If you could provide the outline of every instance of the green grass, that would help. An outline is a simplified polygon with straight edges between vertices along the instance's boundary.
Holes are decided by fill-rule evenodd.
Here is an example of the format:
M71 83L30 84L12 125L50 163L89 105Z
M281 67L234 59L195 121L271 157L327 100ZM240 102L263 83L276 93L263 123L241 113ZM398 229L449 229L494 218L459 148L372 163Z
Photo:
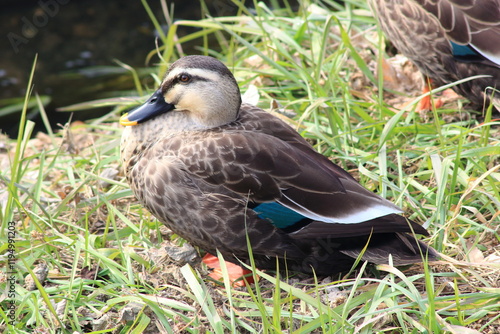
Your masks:
M424 116L414 110L420 94L417 90L408 95L381 90L382 80L374 74L384 54L384 44L364 0L350 0L344 7L328 1L302 1L299 11L256 3L254 12L234 0L242 15L173 22L158 42L159 47L147 56L157 67L152 75L158 83L169 63L183 55L183 43L194 42L200 46L199 52L220 58L233 71L244 93L252 84L259 89L259 105L267 110L272 102L283 106L272 111L286 119L322 153L353 174L367 188L377 192L402 207L410 218L423 224L432 234L426 241L446 256L441 262L400 269L382 264L374 275L367 270L347 277L320 278L274 276L258 271L260 282L247 288L232 288L227 280L217 285L208 278L206 270L198 264L177 265L162 253L163 246L183 244L135 201L121 172L109 180L107 176L120 171L118 114L144 100L154 87L141 87L139 72L120 63L133 73L138 96L102 100L71 106L67 110L115 104L114 112L84 124L67 126L64 131L54 132L45 120L48 134L29 139L34 125L25 117L35 100L43 116L43 100L32 95L29 83L23 109L18 139L7 141L6 152L0 152L1 251L0 291L9 291L7 257L9 221L15 223L16 284L14 325L10 327L5 294L0 302L0 331L11 333L246 333L465 333L465 328L482 333L499 331L500 315L499 257L500 183L500 122L487 110L483 121L461 121L453 115L469 112L459 104L449 104ZM397 94L409 104L396 109L384 102ZM179 26L199 27L197 32L184 36L176 35ZM158 25L171 19L149 11L152 22ZM34 273L48 269L48 277Z

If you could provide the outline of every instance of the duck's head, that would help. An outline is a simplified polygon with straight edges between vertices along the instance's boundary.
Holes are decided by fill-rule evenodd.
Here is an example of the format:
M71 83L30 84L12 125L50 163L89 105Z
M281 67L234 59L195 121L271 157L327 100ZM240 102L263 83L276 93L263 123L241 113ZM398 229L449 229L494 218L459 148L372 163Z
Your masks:
M226 66L215 58L204 56L187 56L178 60L171 65L159 89L141 106L124 115L120 119L120 123L125 126L132 126L150 121L161 115L165 127L175 127L179 130L193 128L210 128L226 124L236 119L241 105L241 95L235 78ZM168 124L170 120L173 124Z

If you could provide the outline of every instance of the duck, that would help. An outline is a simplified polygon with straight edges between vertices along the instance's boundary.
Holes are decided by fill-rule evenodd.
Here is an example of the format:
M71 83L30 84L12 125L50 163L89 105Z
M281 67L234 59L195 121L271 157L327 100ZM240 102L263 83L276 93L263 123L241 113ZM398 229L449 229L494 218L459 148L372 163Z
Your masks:
M220 252L225 260L236 264L249 263L252 255L256 267L263 270L283 270L320 275L331 275L350 270L358 259L376 264L389 263L400 266L438 258L437 252L415 236L429 234L425 228L401 215L402 211L398 206L361 186L350 174L319 153L293 128L277 117L255 106L243 103L238 83L232 73L220 60L207 56L184 56L171 64L160 86L144 104L121 116L119 123L124 126L121 142L121 159L126 179L139 202L172 231L200 249L212 254Z
M369 0L369 4L382 30L397 50L413 62L434 87L440 86L478 75L483 75L483 77L473 79L451 87L458 93L471 101L471 107L477 110L485 110L491 103L500 111L500 0L476 0L468 1L446 0Z

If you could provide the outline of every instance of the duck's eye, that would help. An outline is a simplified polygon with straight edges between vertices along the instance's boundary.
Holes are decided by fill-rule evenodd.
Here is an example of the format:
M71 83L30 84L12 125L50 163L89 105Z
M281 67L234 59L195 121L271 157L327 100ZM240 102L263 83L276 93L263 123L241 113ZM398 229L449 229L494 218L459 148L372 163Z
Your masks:
M187 83L191 80L191 76L187 74L181 74L179 77L179 81L182 83Z

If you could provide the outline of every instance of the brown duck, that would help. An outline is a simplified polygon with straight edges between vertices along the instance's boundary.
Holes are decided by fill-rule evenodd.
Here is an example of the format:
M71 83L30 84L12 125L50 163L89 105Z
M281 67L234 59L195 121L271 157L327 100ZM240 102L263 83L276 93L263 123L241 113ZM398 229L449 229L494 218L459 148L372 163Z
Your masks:
M390 255L395 265L404 265L422 261L422 256L432 259L437 257L436 251L415 239L414 234L428 235L425 229L400 215L401 211L397 206L364 188L348 173L314 150L300 135L284 122L259 108L241 102L241 96L236 80L226 66L214 58L203 56L186 56L171 65L160 87L143 105L123 116L120 121L125 127L122 138L121 153L127 179L138 200L154 215L173 231L194 245L214 255L218 249L227 260L237 264L239 260L249 262L247 235L250 242L257 267L264 269L275 269L278 258L281 269L327 275L349 270L358 256L371 263L388 263Z

